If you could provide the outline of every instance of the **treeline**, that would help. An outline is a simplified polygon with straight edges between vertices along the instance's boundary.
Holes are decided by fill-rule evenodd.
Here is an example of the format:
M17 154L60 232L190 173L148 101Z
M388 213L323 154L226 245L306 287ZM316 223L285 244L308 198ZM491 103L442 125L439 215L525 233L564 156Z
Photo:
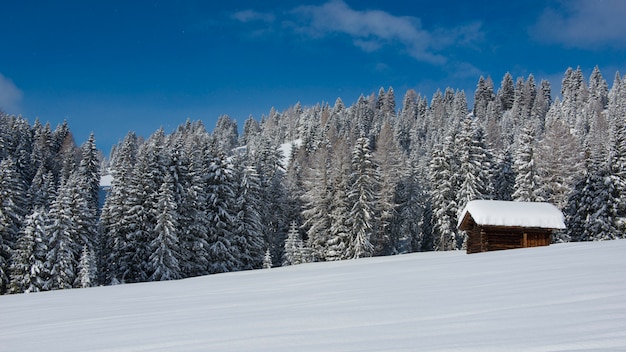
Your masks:
M75 144L66 124L53 129L36 121L32 127L21 117L0 115L0 242L0 291L13 293L170 279L307 262L336 260L422 251L463 249L465 235L456 230L457 215L472 199L492 199L552 202L565 212L568 229L556 235L555 241L605 240L624 237L626 184L626 84L617 73L610 89L597 67L586 81L580 68L565 71L560 98L553 100L548 81L536 82L533 76L515 79L507 72L496 91L490 78L480 78L474 95L474 107L470 112L464 92L448 88L433 95L430 101L413 90L407 91L398 107L393 87L359 99L349 107L339 98L333 105L323 103L307 108L298 104L282 112L273 110L259 121L248 118L239 136L237 123L227 116L221 116L211 134L201 122L187 122L168 135L161 129L144 141L131 132L115 147L108 160L100 161L93 136L79 148ZM110 174L114 178L103 208L97 207L100 174ZM290 155L281 155L281 145L292 144Z

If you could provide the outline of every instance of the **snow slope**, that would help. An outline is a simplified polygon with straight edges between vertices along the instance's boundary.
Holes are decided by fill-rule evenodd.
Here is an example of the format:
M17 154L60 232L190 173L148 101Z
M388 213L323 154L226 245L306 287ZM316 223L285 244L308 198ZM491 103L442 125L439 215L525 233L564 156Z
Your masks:
M0 296L0 351L418 351L626 351L626 240L570 244L467 255L463 252L427 253L329 263L314 263L290 267L216 275L176 281L69 290L32 294Z

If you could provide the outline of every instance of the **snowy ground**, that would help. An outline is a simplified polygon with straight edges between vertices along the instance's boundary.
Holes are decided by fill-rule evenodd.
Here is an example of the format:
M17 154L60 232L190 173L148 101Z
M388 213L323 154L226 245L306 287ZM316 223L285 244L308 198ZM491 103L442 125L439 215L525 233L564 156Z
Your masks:
M467 255L461 252L416 254L330 263L316 263L283 268L226 274L176 281L69 290L34 294L0 296L0 351L386 351L626 351L626 240L604 242L567 244L546 247Z

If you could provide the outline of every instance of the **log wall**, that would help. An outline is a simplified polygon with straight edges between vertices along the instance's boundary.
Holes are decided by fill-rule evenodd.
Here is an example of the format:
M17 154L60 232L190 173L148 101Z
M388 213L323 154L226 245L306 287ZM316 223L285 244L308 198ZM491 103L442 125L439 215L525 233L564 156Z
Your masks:
M545 229L519 228L495 227L481 227L473 223L467 233L467 242L466 246L468 254L489 251L501 250L541 246L548 246L551 242L551 229Z

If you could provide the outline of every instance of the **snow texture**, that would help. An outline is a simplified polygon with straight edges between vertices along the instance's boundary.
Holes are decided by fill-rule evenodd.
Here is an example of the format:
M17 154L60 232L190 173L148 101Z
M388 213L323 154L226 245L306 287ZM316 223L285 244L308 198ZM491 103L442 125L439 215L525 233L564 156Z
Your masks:
M109 174L105 175L103 175L100 180L100 187L111 187L113 179L113 175Z
M281 164L285 170L286 169L287 169L291 160L292 153L293 147L298 148L302 145L302 141L301 139L297 139L292 141L291 141L281 144L278 149L282 154L283 158Z
M540 202L521 202L489 200L475 200L469 202L461 214L458 220L459 227L468 212L478 225L491 226L530 227L536 228L559 229L565 229L564 217L561 211L552 204Z
M380 351L626 351L626 239L601 242L576 243L467 255L458 251L421 253L335 262L312 263L279 268L214 275L181 280L0 296L0 351Z

